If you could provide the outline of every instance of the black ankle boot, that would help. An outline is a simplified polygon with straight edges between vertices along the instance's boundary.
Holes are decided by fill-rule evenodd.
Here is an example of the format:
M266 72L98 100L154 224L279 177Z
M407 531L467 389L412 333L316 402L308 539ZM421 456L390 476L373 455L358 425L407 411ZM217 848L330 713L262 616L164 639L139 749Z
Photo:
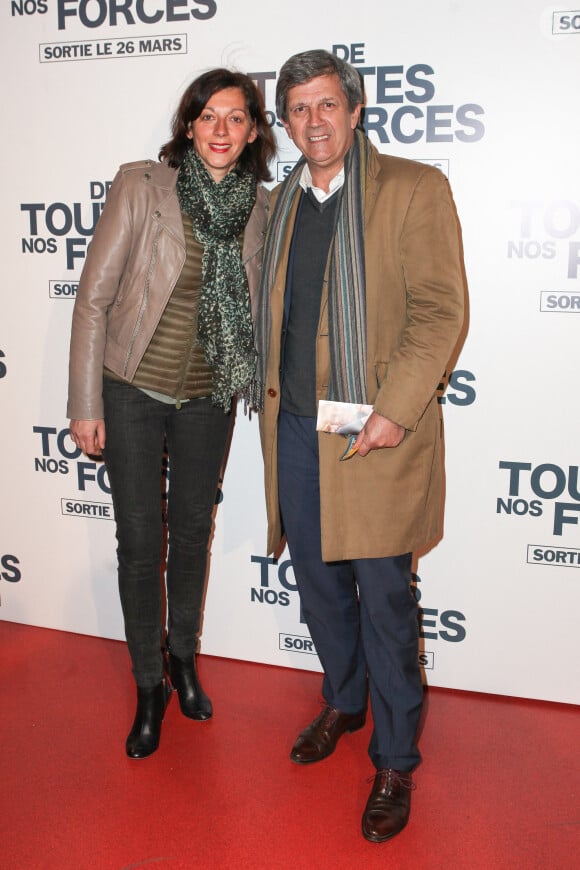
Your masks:
M182 713L187 717L196 720L206 720L212 717L213 710L211 701L202 688L197 674L196 667L195 655L186 661L179 658L168 650L167 657L168 675L172 686L177 692Z
M129 757L137 759L145 758L157 750L159 744L162 721L171 693L166 681L163 680L153 688L143 688L137 687L137 709L133 726L126 742L126 752Z

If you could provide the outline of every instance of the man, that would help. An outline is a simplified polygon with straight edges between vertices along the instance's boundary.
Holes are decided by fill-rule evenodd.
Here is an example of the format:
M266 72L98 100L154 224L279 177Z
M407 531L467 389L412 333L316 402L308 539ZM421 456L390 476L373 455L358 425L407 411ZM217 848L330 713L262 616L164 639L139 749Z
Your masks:
M297 764L315 763L332 754L341 735L364 726L369 692L374 726L368 751L377 773L362 819L363 836L376 843L398 834L409 818L412 771L420 759L415 737L422 704L422 685L418 659L418 614L411 588L411 554L439 535L442 493L441 424L435 393L462 327L464 293L457 221L446 178L436 168L379 154L358 127L364 93L356 69L324 50L294 55L281 68L276 95L278 116L303 158L273 195L256 326L260 417L268 516L268 552L279 552L283 533L287 539L305 617L323 668L324 710L297 738L290 757ZM356 440L357 453L346 461L339 461L347 443L339 435L316 432L317 403L321 399L371 404L374 410Z

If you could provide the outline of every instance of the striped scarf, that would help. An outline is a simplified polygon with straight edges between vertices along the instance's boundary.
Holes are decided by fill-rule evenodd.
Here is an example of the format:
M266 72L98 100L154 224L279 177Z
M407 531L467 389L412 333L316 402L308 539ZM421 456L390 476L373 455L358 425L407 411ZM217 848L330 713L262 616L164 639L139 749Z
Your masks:
M365 188L369 144L363 133L356 129L353 144L345 159L345 181L339 193L334 234L330 249L328 265L329 278L328 297L331 372L328 396L331 400L359 403L366 403L366 325L364 239L364 210ZM294 197L298 187L305 160L301 158L282 186L268 226L255 326L255 339L258 358L255 378L245 396L247 405L263 411L267 359L271 326L270 295Z

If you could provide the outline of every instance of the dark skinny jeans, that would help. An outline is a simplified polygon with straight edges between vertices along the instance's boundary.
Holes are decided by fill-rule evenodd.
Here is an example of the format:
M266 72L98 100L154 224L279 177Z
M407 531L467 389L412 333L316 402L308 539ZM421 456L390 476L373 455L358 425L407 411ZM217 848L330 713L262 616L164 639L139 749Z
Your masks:
M163 591L162 562L163 555L162 490L162 465L165 443L169 459L169 478L167 512L168 542L166 573L167 623L172 653L185 660L196 653L207 566L208 548L218 483L229 431L231 415L214 406L210 399L195 399L183 404L180 409L152 398L133 386L105 378L103 391L105 408L106 445L104 457L111 487L116 521L119 590L125 625L125 631L137 686L144 688L153 687L163 679L162 638Z

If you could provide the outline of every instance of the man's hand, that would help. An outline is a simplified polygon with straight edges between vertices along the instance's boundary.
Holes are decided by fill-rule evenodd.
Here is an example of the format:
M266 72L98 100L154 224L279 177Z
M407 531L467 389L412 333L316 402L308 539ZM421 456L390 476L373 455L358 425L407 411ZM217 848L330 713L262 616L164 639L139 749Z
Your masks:
M100 456L105 445L105 424L103 419L97 420L70 420L70 434L73 441L85 454Z
M397 447L403 439L405 434L405 428L373 411L359 435L355 443L358 453L361 457L365 457L371 450L382 448L390 448Z

